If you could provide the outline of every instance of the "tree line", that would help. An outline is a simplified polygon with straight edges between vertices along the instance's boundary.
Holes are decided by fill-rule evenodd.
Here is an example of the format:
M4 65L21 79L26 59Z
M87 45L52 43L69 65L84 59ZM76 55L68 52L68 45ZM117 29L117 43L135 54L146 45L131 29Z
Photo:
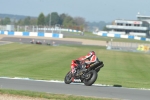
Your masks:
M47 15L45 15L42 13L41 12L37 18L33 18L29 16L23 19L19 19L19 20L12 19L8 17L6 17L2 19L0 19L0 25L7 25L9 24L18 25L22 26L20 25L33 25L44 26L55 27L55 25L56 25L62 28L66 28L78 30L83 31L83 29L87 26L86 23L85 19L81 17L73 17L69 15L64 13L60 14L58 14L57 12L53 12Z

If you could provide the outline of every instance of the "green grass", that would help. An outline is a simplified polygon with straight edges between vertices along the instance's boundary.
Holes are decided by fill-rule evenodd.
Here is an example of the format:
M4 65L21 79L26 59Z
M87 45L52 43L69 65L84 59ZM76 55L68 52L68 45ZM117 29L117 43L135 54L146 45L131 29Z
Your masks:
M38 99L43 98L45 98L51 100L113 100L115 99L103 98L97 98L91 97L77 96L71 95L57 94L46 93L40 92L27 91L15 90L7 90L5 89L1 90L0 88L0 94L9 94L13 95L26 96L36 98L40 98Z
M141 53L129 52L113 51L107 50L103 47L93 46L48 46L40 45L24 44L12 43L14 44L1 45L0 48L0 72L1 70L0 76L15 77L23 77L21 78L27 77L35 79L50 80L58 80L63 81L64 78L66 74L70 69L71 60L79 57L84 55L88 52L92 50L96 51L96 53L100 60L104 60L103 61L105 65L101 70L97 79L96 83L110 85L120 85L124 87L143 88L150 88L150 72L149 74L150 67L149 62L150 56L149 54Z

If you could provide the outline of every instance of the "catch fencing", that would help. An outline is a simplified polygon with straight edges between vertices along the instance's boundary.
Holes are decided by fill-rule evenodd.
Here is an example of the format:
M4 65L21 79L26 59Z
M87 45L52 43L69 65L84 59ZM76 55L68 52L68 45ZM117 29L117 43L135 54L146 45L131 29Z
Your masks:
M119 42L115 42L111 41L107 43L107 49L112 50L127 51L135 52L139 52L150 53L150 43L131 43Z
M82 31L72 29L68 29L57 26L52 27L46 26L39 26L41 25L37 26L38 25L34 26L36 25L30 25L26 26L28 25L23 26L15 25L0 25L0 30L3 31L10 31L25 32L37 32L52 33L61 33L62 31L69 32L77 32L81 33ZM12 28L8 28L7 26L14 27Z

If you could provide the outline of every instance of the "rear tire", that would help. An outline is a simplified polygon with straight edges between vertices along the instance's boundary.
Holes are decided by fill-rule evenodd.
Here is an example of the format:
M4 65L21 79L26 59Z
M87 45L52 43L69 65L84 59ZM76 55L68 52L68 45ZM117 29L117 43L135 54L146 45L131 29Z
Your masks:
M64 79L64 81L66 84L70 84L72 81L72 74L70 70L66 75Z
M96 80L98 76L97 72L94 70L89 71L86 75L88 77L83 80L85 81L83 81L86 86L91 86Z

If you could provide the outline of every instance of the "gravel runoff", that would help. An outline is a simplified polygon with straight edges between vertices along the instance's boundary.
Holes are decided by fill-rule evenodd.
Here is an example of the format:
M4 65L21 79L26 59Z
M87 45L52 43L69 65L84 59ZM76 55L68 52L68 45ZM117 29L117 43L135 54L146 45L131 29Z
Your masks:
M50 100L50 99L38 98L25 96L14 95L6 94L0 94L0 100ZM55 99L53 99L53 100L54 100ZM51 99L51 100L52 100L52 99Z

